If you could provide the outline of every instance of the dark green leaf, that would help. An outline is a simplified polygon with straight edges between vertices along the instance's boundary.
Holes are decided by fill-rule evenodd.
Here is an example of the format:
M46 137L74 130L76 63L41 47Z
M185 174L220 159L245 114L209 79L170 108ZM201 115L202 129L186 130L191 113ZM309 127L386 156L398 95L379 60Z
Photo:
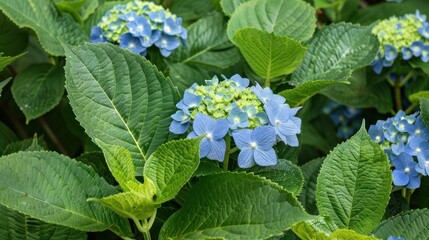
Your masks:
M308 162L301 166L302 173L304 177L304 184L301 192L298 198L305 208L310 214L317 214L318 212L316 202L316 194L315 196L316 188L317 178L319 174L324 158L318 158Z
M17 75L13 82L11 90L15 101L26 117L26 123L43 115L53 109L60 101L64 93L64 85L65 79L64 74L64 70L62 66L55 66L48 64L36 64L38 65L33 65Z
M25 50L28 43L28 36L25 30L19 28L4 15L5 14L0 13L0 52L2 52L6 55L11 56L17 55Z

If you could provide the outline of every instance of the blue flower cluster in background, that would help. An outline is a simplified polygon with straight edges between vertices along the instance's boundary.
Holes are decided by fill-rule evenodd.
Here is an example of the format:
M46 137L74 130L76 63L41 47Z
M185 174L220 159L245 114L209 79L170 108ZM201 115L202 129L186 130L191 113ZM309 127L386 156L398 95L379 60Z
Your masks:
M429 130L424 123L420 115L416 113L407 116L403 111L399 111L395 116L384 121L379 120L375 125L370 126L369 133L373 141L378 142L388 155L390 160L394 167L392 174L394 186L405 186L406 188L413 189L420 187L420 175L427 176L429 172Z
M416 14L407 14L400 18L394 17L381 21L373 28L372 33L376 35L380 43L380 49L375 59L371 64L372 67L375 73L380 74L384 67L391 67L396 59L400 59L407 61L415 58L419 58L424 62L429 62L429 22L426 21L426 16L421 14L417 9Z
M387 239L388 240L406 240L404 238L400 237L389 236Z
M101 20L96 26L92 27L90 41L94 43L105 42L109 42L130 50L131 52L140 54L146 56L148 48L154 45L159 48L160 52L164 57L168 57L172 52L182 44L185 45L185 40L187 37L187 33L186 29L182 27L182 19L178 17L162 7L150 2L144 2L137 0L123 5L116 5L103 16Z
M361 124L363 119L362 116L362 110L357 108L344 106L330 100L323 109L323 112L328 115L330 118L338 128L337 132L337 136L342 139L347 139L359 130Z
M199 86L195 84L185 91L183 99L176 105L179 110L172 116L170 131L176 134L186 133L191 125L193 130L188 134L188 138L195 138L202 135L204 136L200 144L200 157L206 157L212 160L223 162L227 148L225 137L232 138L237 148L241 150L238 156L238 166L242 168L248 168L256 164L262 166L269 166L277 164L277 157L273 147L279 140L290 146L299 146L297 135L301 132L301 119L295 116L299 108L292 108L286 103L286 99L279 95L273 93L270 88L263 88L257 84L249 88L249 80L237 74L228 79L225 76L222 82L216 76L210 80L206 80L206 85Z

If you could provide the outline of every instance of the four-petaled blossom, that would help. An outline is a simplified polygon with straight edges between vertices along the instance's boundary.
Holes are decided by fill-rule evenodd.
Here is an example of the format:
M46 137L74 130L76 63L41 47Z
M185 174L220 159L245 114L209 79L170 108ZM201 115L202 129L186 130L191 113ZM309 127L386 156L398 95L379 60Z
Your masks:
M300 108L295 108L291 109L288 104L278 104L272 101L268 101L268 103L264 107L268 117L270 123L274 128L278 137L286 144L292 146L297 146L299 145L297 136L295 136L301 132L300 128L301 126L301 119L295 116L297 112Z
M197 113L194 119L193 127L193 131L188 136L188 138L195 138L201 135L205 135L204 136L200 143L200 158L206 157L212 160L216 160L223 163L226 149L226 143L224 138L227 133L229 129L228 125L228 121L225 119L219 119L215 120L212 118L203 114Z
M229 125L230 129L232 129L234 130L238 128L244 128L249 126L248 115L246 112L244 112L238 108L237 107L232 109L229 116L228 117Z
M426 150L424 151L418 155L417 154L418 163L416 166L416 171L425 176L428 176L429 174L429 150Z
M416 170L416 163L413 159L413 157L405 153L401 153L401 154L394 158L392 161L395 167L395 168L392 173L393 177L393 181L394 185L399 186L405 186L406 188L413 189L420 187L420 178L417 171Z
M256 86L252 86L251 88L254 93L255 93L262 103L267 104L268 101L270 101L274 102L278 104L282 104L285 103L286 99L280 95L274 94L270 88L263 88L257 83L256 82Z
M90 40L92 43L102 43L107 41L103 34L102 29L99 27L94 27L91 29L91 33Z
M270 126L260 126L252 130L248 129L240 130L233 132L234 141L239 149L241 150L238 157L238 166L241 168L247 168L252 167L255 163L261 166L269 166L276 165L277 161L276 154L273 147L276 141L276 134L274 129Z

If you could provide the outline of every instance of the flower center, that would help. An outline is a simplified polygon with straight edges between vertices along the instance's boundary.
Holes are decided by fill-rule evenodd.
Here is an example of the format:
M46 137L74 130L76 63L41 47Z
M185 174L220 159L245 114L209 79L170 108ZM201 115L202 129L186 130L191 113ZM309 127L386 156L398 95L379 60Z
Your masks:
M140 31L138 32L143 31L144 27L143 25L138 25L137 27L137 31Z
M163 46L166 46L167 44L167 40L163 39L161 42Z
M213 138L213 137L212 133L207 133L206 138L210 140L214 139Z
M410 168L408 167L407 166L404 170L404 172L408 174L410 172Z
M421 152L421 149L420 148L416 148L416 152L419 153Z
M240 121L241 120L237 117L234 118L234 123L239 123Z
M132 48L131 49L135 47L135 44L133 43L129 43L128 46L128 48Z
M421 134L421 130L420 129L416 129L415 132L416 135L420 135Z
M278 126L281 124L280 120L276 119L275 121L275 125Z
M426 160L425 162L425 166L428 167L429 167L429 160Z
M380 136L376 136L375 139L376 142L380 142L381 141L381 137Z
M399 130L403 131L405 127L405 125L403 124L399 124L398 129L399 127Z
M257 145L256 142L251 142L250 145L251 148L254 149L258 146Z
M165 32L170 32L171 30L171 29L167 24L165 27Z

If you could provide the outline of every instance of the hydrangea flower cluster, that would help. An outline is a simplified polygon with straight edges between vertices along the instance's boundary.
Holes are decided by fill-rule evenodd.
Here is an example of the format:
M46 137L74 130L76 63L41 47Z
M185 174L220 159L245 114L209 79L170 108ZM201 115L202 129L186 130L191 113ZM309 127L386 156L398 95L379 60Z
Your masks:
M429 175L429 130L424 123L420 115L416 113L407 116L403 111L399 111L395 116L384 121L379 120L375 125L371 125L368 132L374 142L378 142L388 155L391 162L395 168L392 173L394 186L404 186L410 189L414 189L420 187L420 175L426 176Z
M384 66L385 67L391 67L396 59L400 58L406 61L418 56L423 62L429 62L429 22L426 22L426 16L421 14L417 9L416 14L407 14L400 18L396 17L392 17L382 21L372 29L372 33L375 34L380 42L380 47L377 55L375 59L371 64L372 67L375 73L380 74Z
M400 237L389 236L387 239L388 240L406 240L404 238Z
M183 99L176 105L179 110L172 116L170 131L176 134L185 133L192 124L192 131L187 138L193 138L203 135L204 137L200 144L200 157L206 157L212 160L223 162L226 152L225 136L233 138L235 144L240 151L238 158L238 165L242 168L248 168L256 164L263 166L276 165L277 157L273 147L279 140L290 146L299 146L297 135L300 133L301 119L295 116L299 108L292 108L285 103L286 99L279 95L273 93L270 88L263 88L259 85L249 87L249 80L237 74L228 79L225 76L222 82L215 76L210 80L206 80L206 85L200 85L195 84L185 91Z
M101 20L96 26L92 27L90 41L94 43L103 42L108 42L119 45L121 47L129 49L131 52L140 54L146 56L148 48L154 45L159 48L160 52L164 57L168 57L172 51L180 46L180 41L184 46L187 33L186 29L181 26L183 20L162 7L150 2L143 2L139 0L135 0L126 4L120 5L116 5L103 16Z
M323 109L323 112L328 115L330 118L338 128L337 135L339 138L346 139L353 135L360 127L362 120L362 110L351 107L344 106L330 100Z

